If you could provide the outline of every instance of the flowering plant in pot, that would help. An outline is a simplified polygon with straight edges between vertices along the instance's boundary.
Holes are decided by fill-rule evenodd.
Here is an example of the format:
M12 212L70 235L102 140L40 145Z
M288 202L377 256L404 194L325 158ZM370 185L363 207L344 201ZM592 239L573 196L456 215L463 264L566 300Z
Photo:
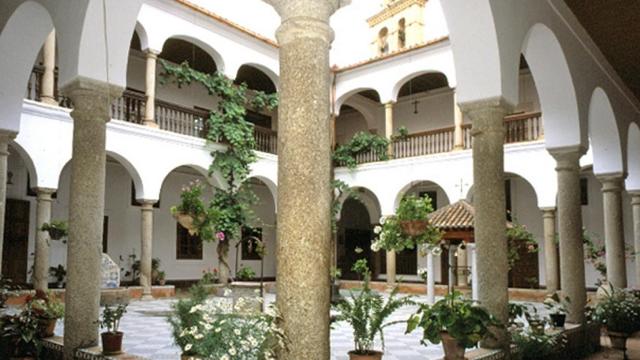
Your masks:
M630 334L640 330L640 299L637 295L630 291L622 289L616 289L610 286L605 295L596 305L592 313L593 320L601 324L606 327L608 335L614 348L622 350L626 352L626 340Z
M446 360L464 360L465 349L473 347L486 336L490 336L489 327L494 326L499 326L498 322L491 316L487 310L479 306L473 301L462 296L460 292L454 291L432 305L420 304L417 312L408 320L407 333L414 331L418 327L422 328L423 332L422 344L426 345L430 343L437 344L442 341Z
M61 221L52 221L49 223L45 223L41 226L40 231L44 231L48 232L51 239L54 240L60 240L63 238L68 236L68 223L65 221L59 220Z
M27 306L19 313L15 315L5 315L0 320L2 327L1 333L3 338L8 340L8 350L7 354L9 359L20 359L25 360L38 358L42 347L42 343L38 336L39 328L40 324L37 316L33 313L31 308Z
M207 216L207 210L203 201L202 198L204 187L199 180L195 180L183 187L180 196L180 203L170 209L173 216L184 228L188 230L190 235L198 235L201 227L205 224Z
M126 312L126 305L121 304L114 307L105 306L100 320L98 322L100 327L107 330L101 334L103 353L105 355L114 355L122 352L122 343L123 333L119 331L119 327L121 319Z
M428 247L435 247L441 239L442 235L440 231L434 227L429 225L427 218L428 214L432 212L431 200L426 196L421 198L413 195L403 197L395 215L381 217L379 226L374 227L374 233L377 237L373 242L371 246L373 251L386 250L388 251L393 250L399 252L406 249L413 249L420 245L424 245Z
M64 317L64 304L57 298L51 294L37 289L35 296L31 296L27 297L25 307L29 308L30 312L37 318L38 324L38 336L41 338L45 338L53 336L57 320Z
M553 326L557 328L563 328L565 323L566 317L569 311L568 307L570 304L570 299L567 295L563 298L556 292L546 297L544 301L544 307L548 310L550 319Z
M383 352L374 350L374 341L376 336L380 337L384 351L384 339L383 330L387 327L405 321L386 321L395 311L404 306L414 304L410 297L397 297L398 287L394 288L386 301L381 294L374 292L369 285L371 274L365 259L359 259L353 266L353 271L359 271L364 278L363 287L358 293L351 292L351 296L340 300L334 307L338 312L335 321L344 321L351 325L353 330L355 349L349 352L350 360L382 359Z

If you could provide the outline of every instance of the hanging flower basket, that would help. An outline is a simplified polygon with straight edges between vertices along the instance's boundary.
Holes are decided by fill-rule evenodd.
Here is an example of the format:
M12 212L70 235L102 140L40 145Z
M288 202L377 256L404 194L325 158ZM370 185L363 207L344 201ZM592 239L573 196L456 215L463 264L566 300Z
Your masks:
M52 240L59 240L66 236L67 234L67 232L61 229L51 228L48 231L49 235Z
M188 230L189 234L192 236L197 235L199 232L198 228L195 226L194 221L195 220L193 216L189 214L185 213L177 212L173 214L173 216L181 226Z
M400 221L400 223L403 233L409 236L419 236L425 233L429 224L428 220L411 220L409 221Z

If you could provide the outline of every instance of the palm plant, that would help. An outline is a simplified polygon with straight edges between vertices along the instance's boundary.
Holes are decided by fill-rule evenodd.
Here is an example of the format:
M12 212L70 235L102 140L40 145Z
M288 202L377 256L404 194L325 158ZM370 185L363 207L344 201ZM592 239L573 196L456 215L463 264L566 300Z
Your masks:
M406 321L388 321L388 319L395 311L404 306L413 304L410 296L397 298L398 287L394 288L389 297L385 300L382 295L371 290L369 285L371 273L366 265L366 260L360 260L365 262L365 266L353 270L360 271L364 279L363 289L358 293L351 292L350 297L343 299L334 306L339 313L336 318L337 321L345 321L351 325L353 329L355 350L351 352L358 355L370 355L376 352L373 349L375 337L379 335L384 350L384 335L383 331L386 327Z

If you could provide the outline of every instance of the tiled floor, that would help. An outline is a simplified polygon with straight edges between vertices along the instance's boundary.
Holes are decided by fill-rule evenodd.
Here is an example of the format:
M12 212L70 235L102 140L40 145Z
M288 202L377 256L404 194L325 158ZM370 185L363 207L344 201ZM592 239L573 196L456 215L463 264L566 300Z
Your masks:
M180 349L173 344L170 327L166 320L171 304L174 300L157 300L147 302L137 301L130 304L127 312L121 323L121 329L125 334L123 346L128 353L142 356L155 360L174 360L179 359ZM443 356L441 345L431 345L427 347L420 344L421 332L417 330L411 334L405 335L405 324L398 324L385 329L385 360L420 360L439 359ZM347 352L353 348L353 339L351 329L346 323L337 323L331 332L331 360L348 360ZM411 313L415 312L415 307L408 307L398 311L391 320L407 319ZM63 331L62 320L56 329L56 335L62 335ZM267 294L267 302L274 302L275 295ZM379 342L375 348L381 349ZM424 300L418 297L418 301Z

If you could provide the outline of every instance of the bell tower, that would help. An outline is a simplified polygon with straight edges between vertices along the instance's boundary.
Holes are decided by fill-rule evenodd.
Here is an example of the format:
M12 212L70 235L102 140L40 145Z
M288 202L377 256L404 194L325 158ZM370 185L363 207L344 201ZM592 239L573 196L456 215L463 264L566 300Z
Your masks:
M379 56L400 50L404 48L413 46L422 42L424 38L424 8L427 0L383 0L383 9L379 12L367 20L373 34L371 46L374 56Z

